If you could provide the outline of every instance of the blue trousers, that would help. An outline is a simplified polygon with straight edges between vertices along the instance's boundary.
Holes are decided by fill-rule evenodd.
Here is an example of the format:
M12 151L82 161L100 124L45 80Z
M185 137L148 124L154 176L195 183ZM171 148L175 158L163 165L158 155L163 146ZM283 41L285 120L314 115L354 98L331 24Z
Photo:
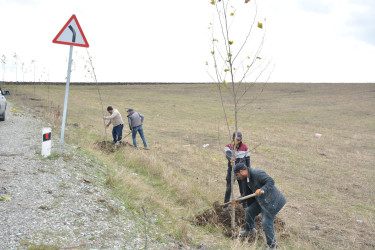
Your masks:
M134 127L132 130L132 138L134 147L138 147L137 146L136 138L137 132L139 133L144 145L144 147L147 147L146 139L145 139L142 125L141 125L137 127Z
M113 139L114 142L121 141L122 138L123 124L120 124L120 125L113 127L112 133Z
M264 232L265 232L267 243L270 247L272 247L276 246L276 240L274 227L274 223L275 215L271 215L268 213L262 210L258 202L254 201L245 211L246 211L246 216L245 229L246 231L250 231L250 229L255 228L255 217L260 213L262 213L262 223Z

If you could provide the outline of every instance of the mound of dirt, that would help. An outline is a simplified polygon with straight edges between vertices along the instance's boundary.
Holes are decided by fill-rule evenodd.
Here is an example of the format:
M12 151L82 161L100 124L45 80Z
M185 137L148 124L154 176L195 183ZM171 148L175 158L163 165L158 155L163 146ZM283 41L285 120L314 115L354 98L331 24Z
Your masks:
M195 216L194 224L201 226L205 226L209 225L218 228L228 237L234 237L238 236L238 232L232 232L231 227L231 206L227 211L223 211L221 206L218 201L212 204L212 208L208 209L201 214ZM241 228L245 222L245 212L241 204L235 207L235 223L237 228ZM274 224L275 231L284 231L285 227L285 222L280 219L276 216ZM261 214L256 217L255 227L259 232L263 232L262 219ZM288 237L288 234L283 233L280 237L284 238ZM264 234L262 233L258 233L258 238L263 238ZM255 240L255 238L248 237L247 239L250 241Z
M115 152L124 147L132 147L134 146L127 142L123 142L121 145L117 144L111 144L111 141L98 141L93 144L96 146L102 151L107 153L111 153Z

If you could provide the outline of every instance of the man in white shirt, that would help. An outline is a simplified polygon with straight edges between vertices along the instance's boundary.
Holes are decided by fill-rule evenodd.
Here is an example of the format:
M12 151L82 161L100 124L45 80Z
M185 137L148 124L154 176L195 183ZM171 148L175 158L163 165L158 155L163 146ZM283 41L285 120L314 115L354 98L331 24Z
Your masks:
M117 109L113 109L110 105L109 107L108 105L107 110L110 115L111 116L104 116L103 119L106 120L110 120L108 124L106 126L107 129L111 123L113 126L112 134L113 138L113 141L110 143L114 144L117 142L119 142L119 144L122 144L121 140L122 138L123 122L122 117L118 110Z

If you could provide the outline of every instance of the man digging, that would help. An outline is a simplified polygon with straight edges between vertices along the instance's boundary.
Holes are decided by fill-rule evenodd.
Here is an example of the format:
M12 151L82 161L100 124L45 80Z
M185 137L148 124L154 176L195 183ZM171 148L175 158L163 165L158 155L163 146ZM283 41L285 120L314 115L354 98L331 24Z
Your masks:
M136 138L137 132L139 133L144 145L144 149L148 149L146 140L144 135L143 126L142 126L144 119L144 115L140 114L141 113L136 112L132 109L128 109L127 112L128 116L127 114L129 125L129 127L132 132L133 147L134 146L137 150L137 145Z
M234 166L234 172L238 179L240 179L246 183L245 188L245 196L254 193L256 194L255 199L247 199L247 207L245 210L246 213L245 230L239 232L241 237L245 237L256 234L257 232L255 228L255 217L260 213L262 213L262 223L268 246L266 249L277 249L277 244L274 226L274 220L276 215L286 203L286 199L276 187L272 178L264 172L264 171L248 167L243 163L239 163Z
M110 105L109 107L108 105L107 110L110 115L111 116L103 116L103 119L106 120L110 120L108 124L106 126L107 129L111 123L113 124L113 128L112 132L113 140L111 143L112 144L116 144L117 142L120 144L122 144L121 140L122 138L123 122L122 117L118 110L117 109L113 109Z

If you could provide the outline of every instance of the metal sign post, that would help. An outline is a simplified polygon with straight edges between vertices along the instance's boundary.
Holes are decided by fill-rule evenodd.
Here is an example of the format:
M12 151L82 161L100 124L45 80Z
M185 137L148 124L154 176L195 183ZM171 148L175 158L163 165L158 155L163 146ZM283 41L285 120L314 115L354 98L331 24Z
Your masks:
M67 78L65 95L64 106L62 124L61 130L60 147L60 153L62 153L63 152L64 136L66 120L67 108L68 104L68 100L70 81L71 71L72 57L73 47L71 44L70 49L69 56L68 67Z
M68 103L68 99L70 82L71 70L72 58L73 46L90 47L85 36L75 15L73 15L64 26L53 40L53 43L63 44L70 45L70 51L69 56L68 67L66 87L64 105L62 124L61 128L60 149L60 153L64 152L63 151L64 140L64 136L66 120Z

